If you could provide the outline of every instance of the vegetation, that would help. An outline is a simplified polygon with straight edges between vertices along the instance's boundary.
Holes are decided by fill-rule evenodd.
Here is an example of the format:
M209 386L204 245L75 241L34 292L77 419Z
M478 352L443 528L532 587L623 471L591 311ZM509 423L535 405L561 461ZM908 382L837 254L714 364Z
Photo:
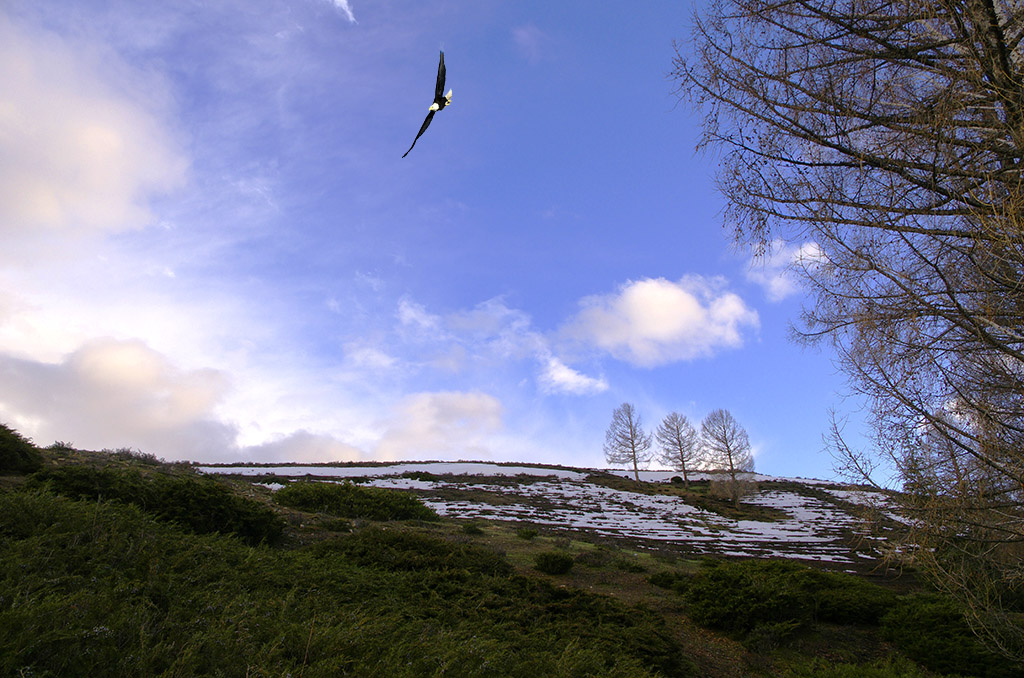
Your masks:
M751 487L744 475L754 471L754 459L748 434L728 410L716 409L707 414L701 424L700 443L704 462L714 468L726 471L728 475L728 482L724 485L725 493L738 508L741 496L751 491Z
M573 557L569 554L555 551L551 551L538 554L535 558L535 566L537 570L548 574L555 575L565 574L571 570L575 561Z
M910 662L903 660L886 660L867 665L857 664L836 663L822 660L816 660L793 667L783 674L781 678L927 678L929 674L919 667Z
M613 411L612 421L606 432L606 441L603 448L606 460L609 464L631 466L634 474L634 479L639 483L639 467L647 464L653 456L651 449L653 440L652 434L644 431L641 418L632 403L624 403Z
M348 482L337 483L327 482L298 482L291 483L277 492L274 497L279 504L304 511L326 513L343 518L361 518L371 520L438 520L437 514L412 495L380 488L364 487Z
M688 472L692 472L700 459L700 440L697 432L686 417L676 412L670 412L663 420L656 430L654 435L660 447L659 460L666 466L682 473L682 481L689 490L689 483Z
M691 618L711 628L737 633L749 633L765 625L787 624L794 629L816 622L827 622L851 625L876 624L895 602L895 594L891 591L852 577L821 571L786 561L772 560L744 560L740 561L708 561L701 570L684 588ZM661 580L660 584L676 589L676 582Z
M949 597L932 594L923 594L904 598L885 615L882 621L884 635L912 659L939 673L973 675L988 678L1007 678L1020 675L1020 667L1009 665L1000 657L985 648L969 627L962 609Z
M4 424L0 424L0 474L13 473L30 473L42 467L43 458L38 449L26 438L19 433Z
M320 676L353 675L426 676L780 676L792 678L931 678L945 674L998 678L1021 674L1021 667L993 657L971 634L961 607L937 593L904 595L858 578L781 561L749 560L691 562L535 529L531 525L393 518L413 495L345 484L295 482L313 508L282 508L265 489L239 481L196 476L190 469L156 462L142 454L84 453L70 449L42 451L45 468L29 476L8 476L0 489L0 675L27 676ZM323 508L354 490L382 517L336 516ZM282 533L275 539L242 525L249 518L269 515ZM360 503L344 500L343 511Z
M111 500L134 505L161 519L175 522L199 534L215 533L234 534L250 544L276 543L283 535L284 519L262 503L239 496L226 485L212 478L158 473L144 473L132 468L103 468L90 465L67 465L42 470L34 474L25 485L30 488L43 488L71 498L93 500Z
M609 598L555 588L538 581L508 574L508 568L474 550L453 551L438 538L391 539L378 530L367 537L353 535L324 546L292 551L249 547L229 536L191 534L170 523L157 521L133 505L77 501L40 492L2 492L0 504L0 674L46 676L222 675L227 676L446 675L467 676L606 675L610 676L693 675L690 664L653 614L631 609ZM371 555L379 542L397 556L383 565Z
M909 0L880 4L859 0L724 0L700 5L688 49L675 60L680 92L704 107L703 146L720 158L719 185L728 203L723 216L740 243L790 266L812 297L798 332L804 342L829 341L852 389L868 404L871 448L847 445L838 419L832 430L835 451L849 473L862 480L895 480L909 492L893 499L915 527L905 538L917 563L941 589L956 596L990 646L1011 658L1024 659L1024 333L1024 187L1019 175L1024 153L1024 4L1009 0Z

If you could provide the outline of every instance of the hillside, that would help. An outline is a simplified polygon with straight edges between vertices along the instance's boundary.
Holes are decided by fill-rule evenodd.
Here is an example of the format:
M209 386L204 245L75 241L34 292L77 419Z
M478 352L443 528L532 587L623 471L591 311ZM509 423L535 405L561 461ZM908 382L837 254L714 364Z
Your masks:
M856 497L840 487L759 477L757 490L737 507L714 496L712 478L687 488L653 475L640 485L617 474L587 470L493 465L407 465L197 468L165 464L134 452L87 452L64 446L40 450L32 468L0 469L0 674L30 676L339 676L658 676L921 677L958 674L999 678L1018 674L976 644L959 613L943 597L927 592L913 574L880 568L875 546L857 545ZM308 482L342 475L355 482Z
M423 462L367 465L200 466L200 472L233 475L273 488L298 479L333 481L348 480L365 485L413 492L444 517L527 523L544 527L548 531L614 540L644 550L655 550L682 556L775 557L819 562L834 568L869 573L884 569L880 559L883 546L870 537L865 526L865 506L885 507L888 498L882 492L813 480L753 475L751 492L736 509L729 500L715 497L716 473L691 473L689 488L684 488L676 473L668 471L643 471L639 485L624 471L482 463ZM892 516L887 528L899 529L898 516Z

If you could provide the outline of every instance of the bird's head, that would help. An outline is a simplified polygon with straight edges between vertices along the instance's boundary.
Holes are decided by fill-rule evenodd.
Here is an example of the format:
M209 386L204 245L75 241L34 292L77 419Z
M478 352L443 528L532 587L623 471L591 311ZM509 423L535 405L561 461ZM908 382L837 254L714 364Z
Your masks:
M439 110L440 108L439 104L435 102L429 107L429 111L435 112Z

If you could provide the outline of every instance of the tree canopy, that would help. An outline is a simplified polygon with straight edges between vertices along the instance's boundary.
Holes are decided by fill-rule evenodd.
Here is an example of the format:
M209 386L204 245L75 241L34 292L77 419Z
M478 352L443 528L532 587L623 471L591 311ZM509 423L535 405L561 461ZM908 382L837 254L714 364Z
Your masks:
M852 387L869 403L874 448L851 449L834 423L834 441L846 469L866 480L893 476L907 492L901 504L915 528L909 539L928 572L972 609L974 622L1004 653L1024 657L1024 379L1024 189L1021 176L1024 141L1024 4L1001 0L716 0L698 14L690 46L677 45L676 76L681 92L703 108L703 146L721 155L719 186L728 201L726 220L738 241L764 253L779 240L814 244L818 256L793 263L813 297L796 334L806 341L830 341Z

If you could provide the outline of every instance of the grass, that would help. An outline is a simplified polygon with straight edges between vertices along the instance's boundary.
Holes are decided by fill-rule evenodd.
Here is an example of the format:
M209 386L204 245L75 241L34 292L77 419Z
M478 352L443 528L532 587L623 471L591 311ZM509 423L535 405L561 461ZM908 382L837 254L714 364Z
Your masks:
M395 507L422 506L412 494L338 483L289 483L317 501L281 506L268 489L240 480L198 478L187 468L165 464L135 452L86 453L67 447L38 451L43 468L36 476L8 475L0 488L0 676L300 676L371 675L406 676L666 676L830 678L928 678L950 672L996 678L1020 670L976 651L957 611L946 599L785 562L757 560L697 561L537 525L395 513ZM252 540L224 525L200 530L181 517L207 481L217 487L208 497L231 497L223 505L270 512L282 526L281 540ZM159 493L179 482L190 491Z

